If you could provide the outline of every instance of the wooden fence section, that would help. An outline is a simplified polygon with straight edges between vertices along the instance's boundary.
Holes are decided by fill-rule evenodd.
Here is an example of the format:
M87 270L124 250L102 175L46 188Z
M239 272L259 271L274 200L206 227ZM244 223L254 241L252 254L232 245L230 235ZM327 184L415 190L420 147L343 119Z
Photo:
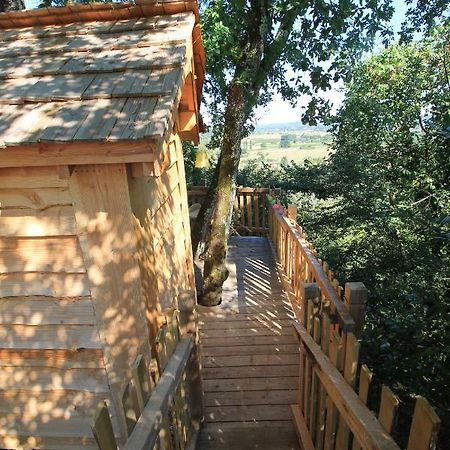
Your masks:
M148 366L140 354L132 367L132 380L124 385L121 391L122 410L119 415L125 421L128 435L125 445L119 447L125 450L184 450L195 441L201 418L201 390L198 385L199 369L194 334L181 335L176 311L160 329L155 342L156 356ZM100 402L91 425L94 436L100 450L116 450L119 446L114 434L109 410L106 402Z
M331 319L338 324L341 330L347 332L362 327L356 323L343 301L343 290L333 273L328 267L327 263L317 259L317 252L307 240L302 228L298 225L294 219L297 215L296 208L292 206L288 208L288 215L284 215L284 210L280 205L274 204L269 211L269 235L273 243L279 261L285 275L287 287L290 292L295 298L301 315L305 316L307 312L306 296L308 295L308 283L315 283L319 286L318 299L322 308L326 310ZM354 311L359 310L362 319L365 302L363 293L359 297L355 296L351 299ZM269 203L273 203L273 199L269 198ZM359 308L355 307L357 300Z
M400 450L391 435L395 425L399 400L387 386L383 386L378 416L368 409L366 405L372 377L370 370L364 365L359 369L359 339L363 327L366 290L362 283L347 283L344 291L325 262L319 260L313 247L307 241L302 229L295 221L296 211L294 207L289 207L286 214L281 206L274 204L269 215L270 235L278 258L285 289L290 297L299 320L293 325L300 344L299 387L298 403L291 406L294 421L302 448L306 450ZM435 450L440 421L433 409L423 397L417 397L407 450Z
M233 226L232 230L234 234L243 235L255 235L260 236L265 235L269 232L268 223L269 206L267 202L267 195L274 192L269 188L260 188L238 187L236 191L236 196L234 204L233 219ZM192 187L188 192L188 196L189 206L195 203L203 203L207 193L208 187Z

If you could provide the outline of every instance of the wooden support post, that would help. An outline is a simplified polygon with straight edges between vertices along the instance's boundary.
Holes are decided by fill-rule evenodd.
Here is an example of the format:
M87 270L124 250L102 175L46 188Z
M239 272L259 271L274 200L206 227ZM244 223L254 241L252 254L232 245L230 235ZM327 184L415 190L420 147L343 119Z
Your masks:
M109 413L107 405L105 401L103 401L98 404L95 414L91 423L91 428L95 439L100 450L117 450L117 444L115 438Z
M365 307L367 299L367 289L363 283L359 282L351 282L345 284L345 302L350 314L355 322L355 327L353 333L359 340L361 337L364 326L365 312Z
M295 205L288 205L287 212L287 217L295 221L296 223L297 219L297 206Z
M197 335L198 327L198 316L196 306L196 294L195 290L184 290L179 293L178 299L179 321L181 334L184 335L188 333L192 333L195 337Z
M200 359L198 345L198 320L196 306L196 300L195 291L190 290L180 293L178 300L178 306L180 313L180 330L182 335L192 334L194 338L194 347L188 362L187 369L187 394L189 398L189 404L191 408L190 412L193 422L193 426L198 429L203 417L202 379L200 367Z
M310 300L314 303L320 302L320 290L316 283L308 283L300 282L300 298L301 318L301 322L305 327L307 323L306 318L308 301Z

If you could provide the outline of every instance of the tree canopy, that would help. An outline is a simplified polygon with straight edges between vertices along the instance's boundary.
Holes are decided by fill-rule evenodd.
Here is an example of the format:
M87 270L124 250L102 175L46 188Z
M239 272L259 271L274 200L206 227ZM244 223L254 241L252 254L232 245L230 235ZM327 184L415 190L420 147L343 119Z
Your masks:
M394 44L355 66L347 83L345 101L334 119L332 155L321 164L299 166L286 163L277 171L263 165L249 165L241 171L241 183L273 183L288 190L288 201L299 206L300 221L305 227L322 258L326 259L341 282L362 280L369 289L368 313L362 347L364 360L375 370L378 381L392 386L407 404L416 393L426 396L437 409L443 423L449 420L450 320L450 132L449 27L442 26L432 31L429 38L420 43ZM450 438L445 426L440 435L442 446Z

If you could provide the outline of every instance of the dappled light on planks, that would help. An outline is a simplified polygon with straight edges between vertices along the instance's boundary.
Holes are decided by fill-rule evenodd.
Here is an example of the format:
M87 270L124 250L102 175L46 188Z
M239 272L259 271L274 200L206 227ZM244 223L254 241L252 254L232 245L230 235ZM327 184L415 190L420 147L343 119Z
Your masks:
M201 433L198 446L198 450L217 449L298 449L289 406L297 397L298 367L298 344L292 333L293 312L282 290L269 244L266 238L254 237L231 237L227 264L231 274L225 284L222 305L211 308L200 307L200 335L205 415L205 425Z

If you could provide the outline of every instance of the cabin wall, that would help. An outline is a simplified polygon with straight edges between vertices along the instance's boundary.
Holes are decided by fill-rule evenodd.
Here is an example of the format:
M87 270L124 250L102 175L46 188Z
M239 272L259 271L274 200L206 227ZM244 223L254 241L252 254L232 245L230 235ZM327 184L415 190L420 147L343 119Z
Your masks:
M110 405L117 437L124 439L125 423L120 407L120 388L131 379L130 367L138 354L143 354L148 363L151 357L150 348L165 311L176 307L179 293L194 289L194 279L185 175L181 141L175 133L163 143L160 175L133 177L131 167L123 164L73 166L69 174L68 167L49 167L0 169L0 448L39 448L54 449L97 448L89 426L98 401L106 399Z
M77 233L69 185L69 171L56 167L0 169L0 448L16 448L20 444L27 448L81 448L95 448L89 424L98 401L109 398L109 389L101 342L97 329L88 277Z
M123 411L120 399L121 389L131 378L131 367L137 356L141 353L149 364L151 358L149 329L146 320L146 308L140 267L137 260L137 243L135 225L131 209L128 185L127 168L124 164L74 166L70 179L70 191L74 206L77 231L90 285L93 306L96 323L102 346L106 370L112 399L117 411ZM117 432L122 439L126 434L125 416L121 413Z
M156 330L158 319L163 311L177 306L177 298L182 291L194 289L194 279L185 173L181 140L177 134L173 133L164 143L162 153L165 157L162 166L164 171L158 176L142 176L134 177L129 173L129 180L131 203L136 221L140 251L140 264L147 276L144 290L147 296L147 316L152 330Z

